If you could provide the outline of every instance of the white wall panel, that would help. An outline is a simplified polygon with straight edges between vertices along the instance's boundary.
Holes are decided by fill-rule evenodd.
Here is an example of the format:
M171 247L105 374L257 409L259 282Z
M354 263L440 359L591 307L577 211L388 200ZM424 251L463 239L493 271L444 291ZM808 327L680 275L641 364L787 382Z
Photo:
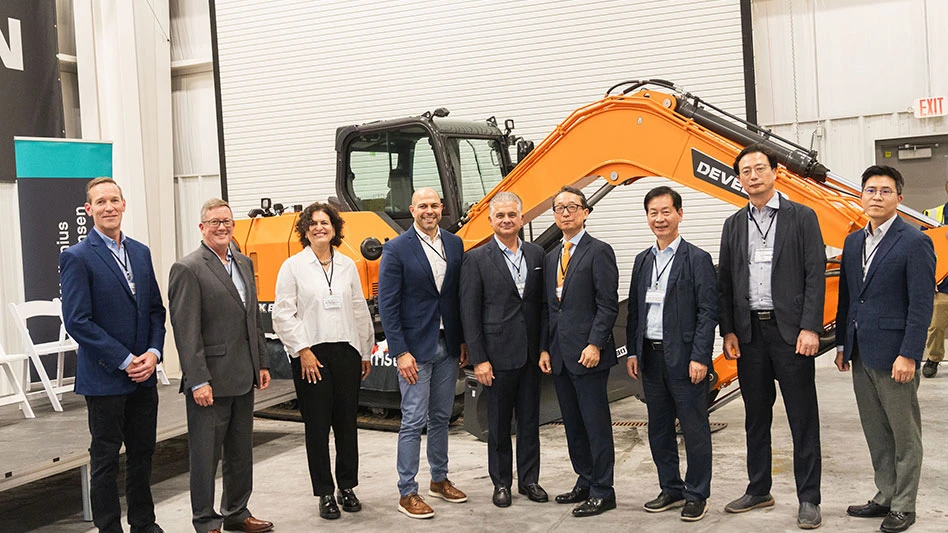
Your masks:
M216 0L228 194L237 214L257 206L262 195L285 204L308 203L334 194L335 161L334 140L336 126L418 114L444 105L456 118L515 118L518 134L539 142L575 109L600 99L608 87L625 79L666 78L739 116L745 115L740 12L739 0L548 2L429 1L425 2L308 1L259 2L251 0ZM644 192L658 181L645 180L614 192L596 209L588 227L615 247L623 270L623 292L634 254L653 241L640 207ZM685 237L716 252L721 220L734 210L712 199L686 194ZM551 220L543 216L534 226L537 236Z

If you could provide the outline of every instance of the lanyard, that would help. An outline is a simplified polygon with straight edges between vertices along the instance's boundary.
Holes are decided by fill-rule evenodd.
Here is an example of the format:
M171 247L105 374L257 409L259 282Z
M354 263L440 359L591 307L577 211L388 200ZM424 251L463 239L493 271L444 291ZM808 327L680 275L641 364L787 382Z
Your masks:
M429 248L442 260L446 263L446 252L444 252L443 240L441 244L442 248L442 252L440 252L431 244L423 237L419 236L420 240Z
M124 262L115 252L110 249L109 250L112 255L120 265L125 273L127 281L131 282L132 277L128 265L128 260L127 247L122 247L122 251L125 259L124 258Z
M758 232L762 239L764 248L767 246L767 238L775 222L776 210L771 211L770 219L770 223L767 229L766 233L762 231L756 219L753 215L749 209L748 215L754 224Z
M867 238L864 240L862 248L862 267L864 278L867 272L867 268L869 264L877 250L881 242L883 236L880 236L879 241L875 243L872 249L867 256L866 251L866 242L871 235L867 235Z
M653 263L653 267L656 277L655 276L654 288L658 290L660 280L661 278L673 261L675 256L676 252L671 255L671 257L665 264L665 265L659 273L657 265L658 261L657 254L655 257L655 262Z
M524 259L522 252L519 260L516 264L510 259L506 253L502 251L503 256L511 266L515 269L517 276L517 280L520 281L521 279L521 270L523 265Z
M329 263L328 275L327 273L327 269L320 265L320 269L327 282L329 289L329 294L332 295L332 287L331 285L334 272L334 249L330 248L331 252L330 265ZM318 257L317 260L318 263Z

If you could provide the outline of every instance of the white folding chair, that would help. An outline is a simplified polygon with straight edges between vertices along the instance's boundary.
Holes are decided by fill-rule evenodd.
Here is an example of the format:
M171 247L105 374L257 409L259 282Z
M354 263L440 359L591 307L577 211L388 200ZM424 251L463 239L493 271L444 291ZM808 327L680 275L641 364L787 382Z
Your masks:
M77 350L78 345L67 333L62 322L61 302L58 298L50 301L40 300L18 304L10 303L10 309L17 327L20 332L26 352L42 382L45 391L55 411L63 411L60 398L63 393L72 391L74 387L74 379L67 383L64 374L64 361L65 353ZM58 339L53 341L35 344L27 326L28 320L36 317L57 317L60 323ZM42 355L58 354L55 386L51 381L41 360ZM24 374L23 386L25 390L30 390L29 365L27 365Z
M8 394L4 396L0 397L0 406L16 403L20 403L20 408L26 418L35 418L35 417L26 395L13 367L13 363L23 362L23 366L28 367L29 356L25 354L7 354L0 343L0 367L13 389L12 394Z

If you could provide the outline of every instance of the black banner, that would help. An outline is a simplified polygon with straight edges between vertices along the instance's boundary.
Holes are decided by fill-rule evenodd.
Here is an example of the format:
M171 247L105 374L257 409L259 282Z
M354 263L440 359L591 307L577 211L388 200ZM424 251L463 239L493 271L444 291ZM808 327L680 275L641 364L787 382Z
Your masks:
M0 5L0 118L0 182L15 182L14 151L13 136L52 137L64 137L64 125L62 96L57 55L58 47L56 24L56 6L54 0L1 0Z

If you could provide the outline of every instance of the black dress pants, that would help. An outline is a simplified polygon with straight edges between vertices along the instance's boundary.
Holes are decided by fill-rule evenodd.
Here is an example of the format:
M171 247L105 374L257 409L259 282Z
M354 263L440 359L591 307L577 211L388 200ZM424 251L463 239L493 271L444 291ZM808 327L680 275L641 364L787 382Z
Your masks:
M739 378L745 410L745 424L749 483L746 493L757 497L770 493L772 482L771 430L776 393L774 381L779 382L793 441L793 465L799 503L821 504L821 452L819 414L815 381L815 358L795 354L795 345L787 344L780 335L776 320L761 320L752 315L752 338L740 344L741 356L737 361Z
M117 480L120 450L124 442L126 450L126 496L128 511L128 521L133 531L155 523L154 506L150 486L152 459L156 442L158 395L156 387L141 386L128 395L85 396L88 412L88 420L91 437L90 453L91 501L94 525L103 533L123 532Z
M511 427L513 415L516 411L517 431L516 445L518 484L522 486L538 482L540 461L539 422L540 371L537 364L527 361L522 368L506 370L494 370L494 378L491 386L485 388L488 408L488 464L490 477L495 486L511 487L513 454L511 439Z
M357 412L361 378L361 356L348 342L318 344L311 349L322 366L319 370L322 379L312 384L301 378L301 364L298 357L292 359L293 378L300 411L304 422L306 449L313 492L315 496L332 495L336 486L341 489L349 489L358 485L358 451ZM335 470L335 485L330 467L329 433L331 428L334 436L336 453Z
M608 369L585 374L573 374L564 367L560 374L554 375L554 384L563 420L571 463L578 477L575 485L581 488L589 488L591 498L614 498L614 475L615 453L611 414L608 401L607 387L609 374Z

